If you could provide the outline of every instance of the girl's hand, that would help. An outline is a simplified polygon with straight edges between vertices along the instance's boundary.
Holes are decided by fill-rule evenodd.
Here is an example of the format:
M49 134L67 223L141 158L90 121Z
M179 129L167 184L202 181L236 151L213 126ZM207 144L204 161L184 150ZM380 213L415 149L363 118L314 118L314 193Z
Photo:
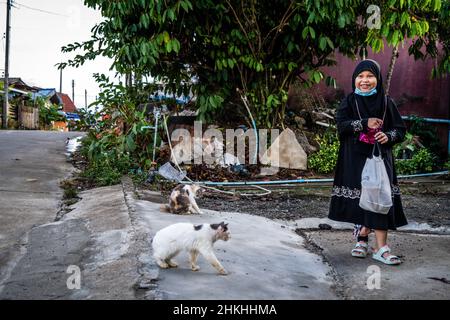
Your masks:
M369 118L368 121L368 127L374 129L381 127L383 124L383 120L382 120L378 118Z
M386 134L383 132L379 132L377 133L376 133L374 137L375 137L375 138L380 144L384 144L388 142L388 138Z

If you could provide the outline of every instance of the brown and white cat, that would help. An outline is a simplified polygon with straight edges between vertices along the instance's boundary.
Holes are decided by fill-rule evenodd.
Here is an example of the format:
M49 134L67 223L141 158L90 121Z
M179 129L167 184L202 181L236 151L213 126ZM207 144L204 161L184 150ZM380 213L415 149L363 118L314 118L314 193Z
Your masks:
M195 184L189 185L185 185L181 184L174 188L170 196L169 201L169 205L161 205L160 209L164 212L168 212L176 214L200 214L202 213L200 209L197 204L195 199L201 191L201 187Z
M189 258L192 271L197 271L201 268L196 264L198 255L202 254L211 265L222 275L227 275L227 272L218 260L213 251L213 244L218 240L228 241L231 236L226 223L222 222L218 224L206 224L194 225L190 223L178 223L170 225L158 231L152 240L153 255L158 265L162 268L174 268L178 266L177 262L171 260L183 250L187 250L190 254Z

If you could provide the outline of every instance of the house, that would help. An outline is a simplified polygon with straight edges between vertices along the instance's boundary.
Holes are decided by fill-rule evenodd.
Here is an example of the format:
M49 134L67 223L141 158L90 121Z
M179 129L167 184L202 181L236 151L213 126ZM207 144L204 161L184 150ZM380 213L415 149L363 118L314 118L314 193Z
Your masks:
M60 110L59 112L68 118L75 121L79 119L75 105L67 94L57 92L55 88L42 88L29 85L20 78L18 76L13 78L9 78L9 99L16 99L16 104L10 104L8 115L10 119L20 127L32 129L37 129L39 126L39 112L35 102L37 98L41 98L45 101L45 105L47 108L53 105L58 105ZM32 118L32 124L24 124L21 114L24 109L26 113L32 112L35 113ZM57 123L55 129L61 129L66 130L67 125L65 122ZM0 81L2 82L5 80L0 77ZM68 113L71 117L67 117ZM21 100L19 103L17 99Z
M56 95L59 100L59 105L62 106L62 111L65 112L76 113L77 110L75 105L71 99L67 94L58 92Z
M40 90L40 88L26 84L20 77L10 77L8 78L9 86L10 88L14 88L15 89L20 90L31 93L36 92ZM4 83L4 78L0 78L0 82Z

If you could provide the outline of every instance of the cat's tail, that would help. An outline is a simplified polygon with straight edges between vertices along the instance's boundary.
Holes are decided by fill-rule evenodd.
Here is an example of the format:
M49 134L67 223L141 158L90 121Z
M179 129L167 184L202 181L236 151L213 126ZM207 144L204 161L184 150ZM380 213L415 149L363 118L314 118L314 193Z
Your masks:
M171 212L170 210L170 206L166 204L161 204L160 206L160 210L161 212L165 212L169 213Z

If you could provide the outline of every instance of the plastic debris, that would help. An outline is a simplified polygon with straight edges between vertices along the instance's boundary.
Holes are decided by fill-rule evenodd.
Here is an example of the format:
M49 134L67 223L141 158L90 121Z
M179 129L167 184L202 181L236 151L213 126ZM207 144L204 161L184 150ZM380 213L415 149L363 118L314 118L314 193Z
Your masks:
M179 171L170 164L170 162L167 162L159 168L158 173L165 178L169 180L174 180L172 181L180 182L186 177L187 173L186 171L181 172Z

